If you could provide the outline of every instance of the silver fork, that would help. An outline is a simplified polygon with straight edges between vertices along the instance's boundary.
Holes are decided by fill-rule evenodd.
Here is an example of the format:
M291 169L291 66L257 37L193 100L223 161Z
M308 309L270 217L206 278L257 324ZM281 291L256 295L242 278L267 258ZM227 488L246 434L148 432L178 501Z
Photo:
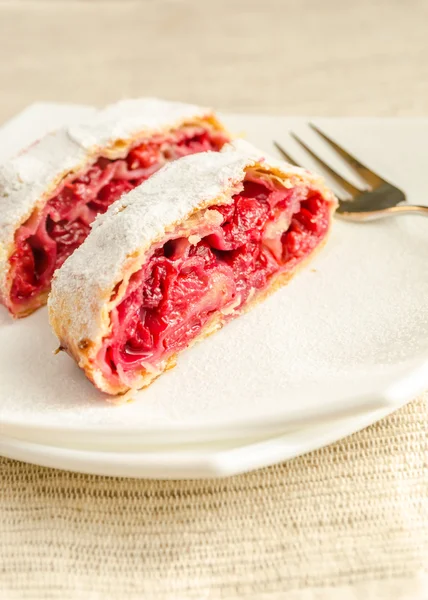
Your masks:
M404 214L414 214L428 216L428 206L401 204L407 200L404 192L371 170L350 154L324 133L317 126L310 124L311 128L319 134L340 156L347 164L351 166L368 185L368 189L361 189L350 182L327 164L302 140L295 133L290 134L323 168L348 194L349 199L338 198L339 204L336 214L340 218L356 222L364 222ZM287 161L296 166L301 166L294 159L278 142L274 141L275 146Z

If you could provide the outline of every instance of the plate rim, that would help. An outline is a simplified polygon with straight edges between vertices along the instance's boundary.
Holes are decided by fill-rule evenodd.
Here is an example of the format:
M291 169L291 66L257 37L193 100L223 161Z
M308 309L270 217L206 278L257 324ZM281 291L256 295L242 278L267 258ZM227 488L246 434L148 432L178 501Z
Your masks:
M208 451L196 448L190 451L180 451L172 448L165 452L117 452L93 450L82 450L46 445L0 436L0 455L45 467L100 476L169 480L178 479L188 479L221 478L237 475L283 462L326 446L361 430L387 416L399 407L388 406L362 415L353 416L336 423L336 427L329 427L327 422L322 426L317 438L317 425L314 432L312 427L296 430L297 440L293 441L293 433L287 433L234 448ZM58 463L62 456L66 463L61 467ZM71 462L77 458L78 467ZM95 462L88 464L88 459Z

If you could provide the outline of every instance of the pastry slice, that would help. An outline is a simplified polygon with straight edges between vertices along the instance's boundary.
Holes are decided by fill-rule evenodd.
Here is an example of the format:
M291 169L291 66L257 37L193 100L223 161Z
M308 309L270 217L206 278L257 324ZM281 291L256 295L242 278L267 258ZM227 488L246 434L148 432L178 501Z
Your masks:
M333 195L318 176L267 156L244 141L238 139L218 153L211 152L185 157L166 166L149 180L122 197L96 220L87 239L55 274L49 304L50 321L63 349L69 353L99 389L114 396L147 386L165 370L175 365L178 353L244 312L289 280L326 241L336 203Z
M167 162L186 155L209 150L219 150L230 137L211 110L195 106L147 98L122 101L94 114L87 122L62 129L46 136L16 157L0 167L0 300L16 318L26 316L46 302L53 273L87 236L94 218L122 195L139 185Z

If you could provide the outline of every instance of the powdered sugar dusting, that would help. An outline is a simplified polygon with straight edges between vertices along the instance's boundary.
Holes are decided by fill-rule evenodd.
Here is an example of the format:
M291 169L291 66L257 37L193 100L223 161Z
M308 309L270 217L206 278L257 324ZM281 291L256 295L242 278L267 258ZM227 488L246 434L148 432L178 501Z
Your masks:
M166 125L171 127L181 124L184 120L207 116L211 112L209 109L182 103L165 101L154 98L142 98L140 99L128 99L109 106L84 123L69 127L68 132L70 137L82 147L88 150L95 146L106 146L115 140L126 139L133 136L137 132L146 132L152 135L157 132L162 132Z
M0 294L6 294L6 277L8 270L8 259L12 250L15 231L31 214L39 202L43 204L54 192L60 180L69 173L80 170L94 162L101 152L101 149L119 139L130 142L136 136L141 139L147 136L177 127L189 120L211 115L210 110L192 105L165 101L151 98L122 101L105 108L86 120L79 126L73 125L49 134L12 159L0 166Z

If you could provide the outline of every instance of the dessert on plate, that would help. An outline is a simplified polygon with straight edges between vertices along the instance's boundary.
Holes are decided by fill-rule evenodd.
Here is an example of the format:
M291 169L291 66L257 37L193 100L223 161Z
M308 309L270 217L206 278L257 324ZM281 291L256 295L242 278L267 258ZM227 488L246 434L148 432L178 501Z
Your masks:
M169 164L138 187L123 196L95 221L88 237L55 274L48 303L51 324L60 341L60 347L69 353L97 387L120 401L130 391L145 387L167 369L175 365L178 354L247 310L288 281L326 241L336 203L334 196L319 176L270 157L242 140L237 140L217 152L209 152L187 156Z
M97 112L84 123L67 127L47 135L17 156L0 166L0 300L15 317L24 317L46 302L53 273L84 240L96 215L103 212L124 193L139 185L167 162L186 155L209 150L219 150L230 137L211 110L190 105L147 98L121 101Z

